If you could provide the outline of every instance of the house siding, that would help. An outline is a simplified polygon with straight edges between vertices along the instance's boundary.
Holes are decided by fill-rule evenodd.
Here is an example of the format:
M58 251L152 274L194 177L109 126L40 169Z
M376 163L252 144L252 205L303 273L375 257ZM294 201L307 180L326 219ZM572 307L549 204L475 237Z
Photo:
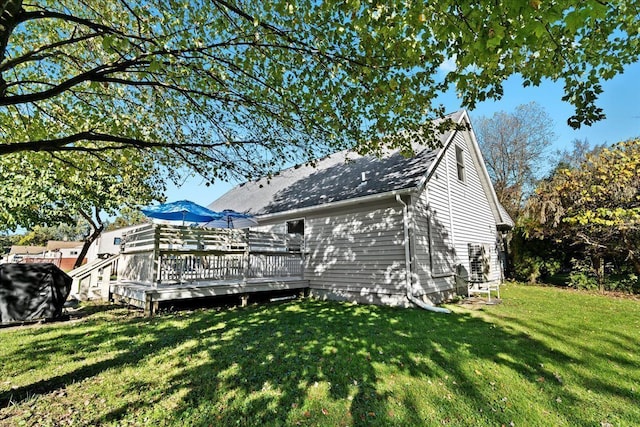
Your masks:
M472 154L468 133L458 133L454 141L463 148L467 174L466 180L463 184L457 180L455 173L456 166L454 157L450 171L452 190L451 198L453 217L453 226L456 239L455 246L459 262L466 270L467 275L469 270L468 244L480 244L487 245L490 250L490 267L489 281L500 280L502 276L497 243L496 219L493 214L486 192L481 182L478 172L481 160ZM449 159L452 153L448 153Z
M321 211L305 217L305 263L304 278L309 281L311 294L322 298L353 301L365 303L397 305L407 305L406 296L406 273L402 206L392 197L385 201L369 204L356 205L339 209ZM279 229L291 217L272 224L260 223L264 229Z
M442 293L460 291L461 282L456 283L454 272L462 278L468 277L469 267L468 244L483 244L490 248L490 268L489 281L498 280L502 277L497 245L496 222L479 175L480 161L473 153L470 140L467 133L458 132L442 157L426 187L415 202L413 209L415 260L414 266L415 280L414 285L415 293L428 295L437 292ZM456 146L462 148L464 163L464 181L458 180L458 166L456 160Z
M451 217L447 200L446 177L437 172L433 177L426 191L423 191L413 207L413 214L414 224L412 238L413 243L414 276L413 291L415 295L437 300L441 298L437 294L451 290L455 287L455 272L456 256L453 238L451 234Z

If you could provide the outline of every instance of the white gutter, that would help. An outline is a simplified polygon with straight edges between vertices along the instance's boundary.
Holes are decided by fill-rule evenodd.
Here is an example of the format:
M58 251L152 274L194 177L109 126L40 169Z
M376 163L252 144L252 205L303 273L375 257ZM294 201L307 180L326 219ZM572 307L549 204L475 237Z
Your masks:
M411 256L409 242L409 232L408 209L407 204L401 199L400 194L395 194L396 201L402 205L404 238L405 262L405 269L406 273L405 284L407 299L414 304L423 309L430 311L449 314L450 310L432 305L427 304L414 296L411 289Z
M287 218L299 216L303 216L310 212L327 209L337 208L347 206L360 204L401 195L408 194L415 190L415 187L410 187L404 189L396 190L349 199L326 203L274 213L255 216L258 221L265 221L279 218L280 217Z

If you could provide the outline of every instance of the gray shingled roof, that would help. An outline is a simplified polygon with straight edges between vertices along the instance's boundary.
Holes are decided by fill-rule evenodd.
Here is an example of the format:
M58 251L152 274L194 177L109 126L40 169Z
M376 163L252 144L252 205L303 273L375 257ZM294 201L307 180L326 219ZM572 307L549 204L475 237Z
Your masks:
M265 215L366 196L416 187L437 156L439 150L416 146L414 157L406 158L396 151L381 158L370 156L360 156L352 152L342 151L319 160L315 166L299 166L284 170L269 180L265 178L237 186L207 206L216 211L231 209L256 215ZM462 115L461 111L447 116L457 123ZM440 142L444 144L452 132L446 132L440 135Z

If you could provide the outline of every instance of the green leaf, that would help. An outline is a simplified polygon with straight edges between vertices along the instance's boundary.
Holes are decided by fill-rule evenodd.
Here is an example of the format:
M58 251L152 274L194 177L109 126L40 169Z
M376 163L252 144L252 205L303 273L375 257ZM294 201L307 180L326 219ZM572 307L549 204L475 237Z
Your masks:
M148 70L153 73L160 71L162 65L160 60L157 58L153 58L149 65Z

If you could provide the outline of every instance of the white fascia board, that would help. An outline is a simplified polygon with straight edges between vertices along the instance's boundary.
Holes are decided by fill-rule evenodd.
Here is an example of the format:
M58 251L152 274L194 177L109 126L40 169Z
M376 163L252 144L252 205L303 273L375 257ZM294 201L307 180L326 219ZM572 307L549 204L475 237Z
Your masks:
M490 206L494 214L495 221L497 226L507 226L511 227L510 221L504 219L500 209L500 205L483 158L473 127L469 126L468 134L470 138L471 145L474 151L475 159L477 161L479 169L478 171L481 182L482 183L488 198ZM462 115L466 118L466 123L470 125L470 119L466 112Z

